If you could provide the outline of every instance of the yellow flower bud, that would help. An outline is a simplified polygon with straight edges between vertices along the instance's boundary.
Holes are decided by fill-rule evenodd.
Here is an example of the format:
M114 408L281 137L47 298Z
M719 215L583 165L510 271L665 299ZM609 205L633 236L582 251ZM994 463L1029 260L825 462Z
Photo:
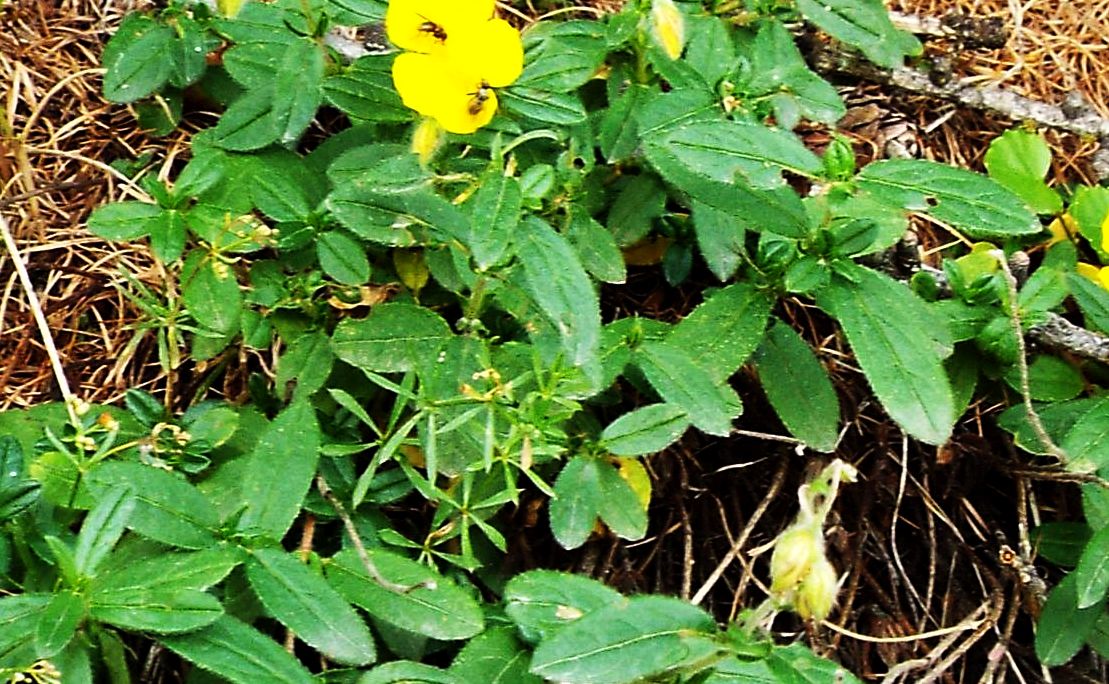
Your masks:
M823 559L824 544L820 529L811 525L795 525L781 534L775 543L771 561L771 592L780 598L788 600L788 596L810 573L813 566Z
M440 146L443 139L443 130L435 119L428 117L423 117L412 134L411 151L418 156L421 165L426 166Z
M223 17L234 18L238 14L242 7L248 0L216 0L217 10Z
M820 557L811 567L810 571L802 582L794 600L794 608L802 619L820 621L827 617L833 607L838 591L838 577L834 567L826 558Z
M685 39L685 29L683 16L672 0L652 0L651 15L651 28L655 39L670 59L675 60L679 58L683 50Z

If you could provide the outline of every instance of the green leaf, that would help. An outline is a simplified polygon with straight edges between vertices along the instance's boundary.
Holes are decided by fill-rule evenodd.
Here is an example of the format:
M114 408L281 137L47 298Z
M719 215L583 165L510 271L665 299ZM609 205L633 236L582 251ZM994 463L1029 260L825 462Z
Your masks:
M1109 528L1101 528L1087 543L1074 571L1077 608L1081 609L1103 604L1109 589Z
M584 268L596 279L603 282L621 284L626 281L627 274L624 258L612 233L594 219L580 207L573 211L564 233L575 250Z
M470 223L467 243L478 270L483 271L496 264L508 253L515 229L520 220L523 198L519 182L516 178L506 175L497 168L486 174L468 206L470 210Z
M411 121L415 115L413 111L404 106L393 84L391 73L392 56L372 56L361 57L339 73L328 77L324 81L322 90L327 101L357 121L369 121L383 123L393 123Z
M480 606L470 594L457 586L454 582L422 564L380 549L368 549L368 555L376 568L387 581L406 586L424 585L407 592L398 592L382 586L371 578L354 550L346 550L334 556L326 566L328 582L348 601L362 608L375 618L408 631L444 641L468 639L483 631L484 620Z
M649 173L643 173L635 176L621 188L609 210L606 222L607 228L619 246L626 247L638 242L650 233L655 219L664 214L667 197L664 187L657 177Z
M1081 471L1095 467L1104 478L1109 472L1109 396L1101 399L1071 427L1059 446L1068 455L1068 469Z
M701 609L675 598L660 596L640 596L629 599L625 604L612 606L591 613L567 626L539 644L533 656L531 672L550 680L588 683L624 684L655 676L705 657L720 648L708 637L717 630L714 620Z
M807 343L788 325L778 322L770 328L755 357L759 379L773 408L793 435L815 450L830 453L835 449L839 432L840 408L835 390L825 370Z
M134 501L134 508L126 523L131 530L147 538L167 544L187 548L204 548L215 544L214 529L218 527L220 521L211 502L198 490L182 477L164 470L134 462L113 461L100 464L90 472L87 479L90 488L101 500L120 487L129 488Z
M1061 442L1076 423L1100 405L1100 400L1096 398L1084 398L1036 407L1037 412L1047 433L1057 445ZM1014 435L1014 443L1020 448L1033 454L1048 455L1048 451L1039 438L1029 421L1024 403L1011 406L999 416L997 424Z
M660 148L661 155L657 157L697 171L721 183L737 183L737 178L751 186L762 189L781 187L784 183L781 173L785 171L814 178L822 172L823 162L804 146L799 138L790 132L753 123L733 121L709 121L692 123L675 127L645 142L650 157L650 148Z
M706 84L714 88L718 82L733 70L737 61L736 49L728 25L719 17L714 16L708 17L686 15L684 19L690 37L687 41L685 53L685 61L700 74Z
M410 661L394 661L374 668L358 679L356 684L467 684L467 680L461 679L454 674L426 664Z
M176 210L165 210L160 213L149 222L148 226L150 231L149 235L151 250L158 259L164 262L172 262L179 259L184 249L187 233L187 228L183 212Z
M1102 226L1109 214L1109 188L1101 186L1079 186L1075 191L1073 200L1068 208L1068 212L1073 216L1078 225L1080 232L1103 257L1109 256L1109 246L1105 242L1105 237L1102 232Z
M734 215L698 201L693 201L691 205L693 226L699 250L710 270L721 282L730 279L738 270L745 252L745 230L740 220Z
M1044 522L1033 530L1033 540L1038 556L1054 564L1069 568L1075 567L1092 536L1090 524L1067 521Z
M744 91L755 96L769 96L777 126L786 131L794 129L800 116L826 123L833 124L845 115L846 109L840 96L833 86L809 69L790 31L779 21L763 21L754 39L745 45L750 64L750 80L743 85Z
M225 616L205 628L189 633L163 637L159 639L166 647L203 669L218 675L236 684L256 684L260 682L282 682L288 684L313 684L315 680L296 659L270 638L246 624L229 616Z
M599 352L601 323L598 297L585 270L567 240L543 221L533 217L522 222L517 231L517 254L522 266L524 285L528 294L538 306L545 321L558 335L566 360L572 365L583 370L590 379L599 378L600 371Z
M639 141L636 108L643 100L648 92L645 86L632 84L628 86L624 93L611 104L602 117L597 137L598 144L607 161L612 162L629 157L634 151Z
M374 662L376 655L373 640L364 621L320 575L312 571L302 562L280 549L259 549L254 552L246 568L251 586L270 615L292 630L302 640L330 659L341 664L361 666Z
M773 300L768 294L749 283L737 283L720 289L676 325L666 339L669 345L683 350L717 382L722 382L732 375L758 347L763 337Z
M646 513L630 486L606 460L585 456L577 456L569 461L560 473L554 485L555 498L550 501L550 525L556 539L566 549L576 548L588 540L596 521L599 517L619 536L626 539L639 539L645 534L647 523Z
M0 436L0 519L12 519L20 512L31 506L37 500L40 485L25 474L23 450L17 438L9 434ZM36 435L41 431L41 425L36 425ZM0 425L0 430L6 430L4 426Z
M169 594L154 593L142 590L116 593L100 593L89 600L89 610L91 617L97 621L110 624L128 630L167 634L182 632L191 632L211 624L223 616L223 608L215 596L196 590L184 590Z
M784 647L774 647L766 661L769 668L776 678L775 681L785 684L825 684L831 682L846 684L859 684L859 680L839 664L816 655L813 650L802 644L794 643Z
M1077 573L1070 573L1050 592L1041 612L1035 637L1035 651L1040 663L1047 667L1055 667L1066 663L1079 651L1100 616L1104 614L1104 608L1101 604L1085 608L1079 608L1077 602Z
M1032 275L1021 287L1018 300L1021 311L1026 314L1035 314L1052 310L1061 305L1069 293L1067 274L1059 269L1041 266Z
M104 77L103 90L106 99L119 103L131 103L146 97L162 87L168 79L173 69L173 63L169 56L176 35L170 27L151 23L132 33L120 33L118 40L114 38L111 52L106 50L104 65L107 70Z
M602 433L600 445L609 453L620 456L633 456L654 453L662 450L679 439L691 424L685 411L673 405L664 403L640 407L618 418L606 427Z
M1097 284L1078 274L1071 274L1067 281L1072 295L1084 315L1086 324L1091 330L1109 333L1109 293Z
M1081 372L1061 358L1048 355L1039 355L1027 366L1032 399L1040 401L1065 401L1076 397L1084 391L1085 383ZM1020 371L1015 365L1005 373L1004 379L1013 389L1020 390Z
M505 612L515 622L524 638L533 643L548 639L567 625L594 611L601 611L609 607L626 604L626 599L610 587L598 581L583 576L549 570L532 570L517 575L508 582L504 591Z
M690 164L674 154L673 150L665 144L665 133L648 138L642 130L641 135L649 142L644 145L645 157L663 178L693 200L725 212L737 218L745 228L798 238L804 237L809 232L809 219L801 200L791 188L781 185L769 188L756 187L737 174L733 180L723 181L711 176L698 166ZM678 126L666 131L681 130L682 126ZM720 163L714 166L719 172Z
M286 47L273 80L273 104L271 116L278 135L278 142L288 145L296 142L313 119L322 100L321 85L324 75L325 63L321 45L310 39L295 40Z
M35 643L35 637L41 617L53 599L53 594L43 594L25 593L0 598L0 670L8 669L23 670L38 660Z
M541 679L529 673L531 657L530 652L525 649L517 637L513 627L499 627L489 629L469 641L456 656L449 670L454 675L462 682L481 682L485 684L543 684Z
M283 132L274 115L274 103L272 90L249 90L230 105L212 131L213 141L222 148L231 151L250 151L257 150L276 141Z
M894 27L884 4L879 0L797 0L797 7L807 19L835 38L862 51L867 58L879 66L891 69L903 65L905 56L916 56L922 53L922 46L915 37Z
M344 319L337 327L332 337L332 349L339 359L364 370L378 372L405 372L433 359L452 334L449 326L439 315L428 309L414 304L397 302L377 305L365 319Z
M83 522L81 530L77 537L74 556L77 572L85 577L94 575L99 564L116 544L126 528L129 517L135 508L136 502L126 487L110 489L107 494L101 498Z
M724 381L716 379L693 361L693 354L697 351L676 344L668 338L666 342L646 342L637 349L634 362L663 400L684 410L694 426L706 433L719 436L728 436L732 428L731 422L742 410L741 400Z
M1039 233L1042 228L1037 218L1017 195L988 177L963 169L925 160L896 159L879 161L867 165L857 177L857 186L882 202L908 210L923 212L955 227L971 238L984 240Z
M243 561L243 554L237 547L226 546L192 552L160 551L153 555L138 559L120 554L111 555L90 584L90 595L94 597L121 594L148 593L152 595L171 595L184 590L203 591L219 583L238 565Z
M317 256L324 273L341 284L355 286L367 283L370 278L370 264L362 246L342 232L333 230L321 233L317 236L316 245Z
M160 206L148 203L135 201L113 202L97 208L88 217L87 228L95 235L108 240L119 241L133 240L149 234L153 223L164 211Z
M952 393L942 361L952 350L943 321L904 285L868 269L858 268L853 271L855 283L836 275L830 285L817 296L818 305L838 319L869 382L886 411L906 432L929 444L942 444L949 438L956 418Z
M537 91L566 92L577 90L594 76L606 56L605 34L603 25L594 21L569 21L537 24L525 34L525 69L518 79L517 84Z
M499 100L506 110L537 122L561 125L572 125L580 123L586 119L586 112L580 98L574 93L554 93L521 86L515 86L498 91Z
M223 335L232 335L238 331L242 307L242 293L232 268L222 263L218 269L214 256L198 249L189 253L181 272L182 300L188 313L203 327Z
M304 499L316 474L321 436L314 409L308 401L297 401L280 413L261 435L256 445L247 458L245 480L243 484L245 509L239 521L238 529L279 540L283 537L299 513Z
M1043 181L1050 167L1052 155L1050 149L1042 136L1022 129L1011 129L992 141L985 155L984 162L990 177L1015 193L1038 214L1057 214L1063 210L1062 198Z
M60 652L75 636L77 629L85 615L85 606L82 596L74 592L65 591L55 593L40 615L33 637L38 658L49 658Z
M334 357L330 344L330 340L323 332L313 331L296 338L278 360L275 377L275 386L278 392L288 393L291 388L295 397L307 397L320 389L325 385L334 364Z

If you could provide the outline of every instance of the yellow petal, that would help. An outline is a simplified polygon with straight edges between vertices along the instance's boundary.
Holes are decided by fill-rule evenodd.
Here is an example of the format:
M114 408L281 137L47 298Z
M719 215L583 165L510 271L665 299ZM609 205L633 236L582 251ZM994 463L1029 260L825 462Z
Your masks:
M684 47L685 33L684 16L671 0L653 0L651 11L651 27L655 38L670 59L675 60L679 58Z
M491 121L498 107L498 101L495 93L491 88L483 87L478 83L469 88L458 90L443 90L433 115L447 132L459 134L469 134L486 125Z
M1076 268L1078 274L1095 282L1099 282L1100 273L1101 269L1097 266L1088 263L1078 262Z
M449 70L441 55L422 54L409 52L398 55L394 61L392 71L394 85L404 104L408 107L426 116L434 116L439 104L439 93L443 88Z
M496 0L390 0L385 17L385 27L388 38L396 46L406 50L421 52L430 52L443 46L453 32L466 25L485 21L493 16Z
M1109 290L1109 267L1102 267L1097 274L1096 280L1104 289Z
M1104 252L1109 253L1109 213L1107 213L1100 226L1101 238L1101 250Z
M501 19L493 19L479 23L464 25L452 33L447 44L447 52L452 64L469 76L494 87L506 87L518 78L523 68L523 47L519 32L507 22Z

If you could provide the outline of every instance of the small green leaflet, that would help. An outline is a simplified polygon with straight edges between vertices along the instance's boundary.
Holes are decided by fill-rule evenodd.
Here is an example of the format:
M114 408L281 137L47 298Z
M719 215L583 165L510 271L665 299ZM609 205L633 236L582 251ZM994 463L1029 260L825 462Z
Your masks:
M599 518L620 537L627 539L639 539L646 533L647 521L646 513L629 485L606 460L587 456L577 456L564 466L554 485L555 498L550 501L550 524L555 537L564 548L571 549L583 545L594 529L595 521Z
M689 426L690 422L685 411L678 407L664 403L640 407L618 418L605 428L601 435L601 446L612 454L620 456L631 456L654 453L662 450L681 437Z
M261 682L281 682L287 684L312 684L316 681L298 661L273 640L252 627L230 616L224 616L206 628L180 635L164 636L159 639L166 647L203 669L216 674L235 684L257 684Z

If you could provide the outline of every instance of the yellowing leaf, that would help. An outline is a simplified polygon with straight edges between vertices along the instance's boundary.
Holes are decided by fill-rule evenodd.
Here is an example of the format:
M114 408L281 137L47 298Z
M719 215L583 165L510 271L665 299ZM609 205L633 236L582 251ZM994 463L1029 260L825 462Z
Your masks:
M648 473L640 461L634 458L617 458L618 474L630 485L644 511L648 508L652 493L652 484Z

